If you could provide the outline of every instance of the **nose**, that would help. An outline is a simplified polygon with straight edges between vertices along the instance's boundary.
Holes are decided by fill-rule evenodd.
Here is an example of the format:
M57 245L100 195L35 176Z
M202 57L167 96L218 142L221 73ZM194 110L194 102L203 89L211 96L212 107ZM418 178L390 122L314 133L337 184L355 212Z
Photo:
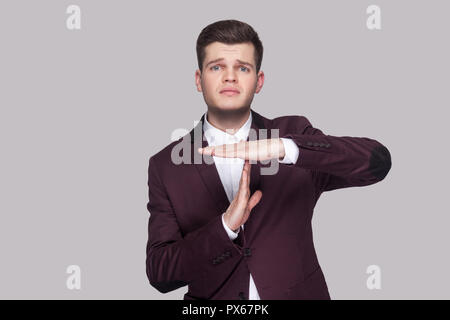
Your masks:
M231 82L233 83L237 81L237 78L234 71L232 70L227 69L227 70L224 74L224 81L227 82Z

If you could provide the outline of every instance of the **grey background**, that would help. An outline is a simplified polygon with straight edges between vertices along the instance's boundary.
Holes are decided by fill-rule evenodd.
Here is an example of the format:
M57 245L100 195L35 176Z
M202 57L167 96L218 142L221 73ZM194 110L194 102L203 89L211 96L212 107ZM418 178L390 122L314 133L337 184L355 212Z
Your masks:
M266 76L264 88L253 100L252 109L269 118L285 115L303 115L328 135L370 137L382 142L391 151L393 166L386 180L372 186L337 190L323 194L316 207L313 222L316 250L333 299L448 299L450 260L448 256L448 161L447 130L449 99L449 1L226 1L1 1L0 5L0 123L1 155L0 178L0 298L7 299L181 299L187 287L162 295L149 285L145 272L145 247L147 239L147 169L149 157L168 144L173 130L180 128L190 129L206 110L202 95L195 90L194 73L196 68L195 41L202 28L217 20L235 18L251 24L259 34L265 49L262 68ZM71 3L81 6L82 30L72 32L66 28L66 9ZM366 28L366 9L371 3L381 6L382 31L371 31ZM366 268L373 264L379 265L382 273L382 290L368 290ZM81 267L81 290L68 290L66 268L73 263Z

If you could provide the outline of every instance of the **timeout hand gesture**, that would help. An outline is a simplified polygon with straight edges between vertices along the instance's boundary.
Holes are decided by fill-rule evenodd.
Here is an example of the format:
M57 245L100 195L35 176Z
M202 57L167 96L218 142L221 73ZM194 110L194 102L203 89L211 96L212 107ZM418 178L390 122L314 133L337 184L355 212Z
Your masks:
M255 191L250 198L250 174L251 166L248 160L245 160L241 177L239 185L239 189L236 195L233 200L230 204L224 215L224 221L229 228L235 232L237 232L241 225L242 225L248 220L250 213L254 206L258 204L262 196L262 192L259 190Z
M198 151L201 154L205 154L211 156L230 158L240 158L246 160L250 160L261 161L278 158L280 160L284 159L285 153L284 144L280 138L275 139L267 139L247 141L240 141L239 143L231 144L225 144L217 146L208 146L204 148L199 148Z

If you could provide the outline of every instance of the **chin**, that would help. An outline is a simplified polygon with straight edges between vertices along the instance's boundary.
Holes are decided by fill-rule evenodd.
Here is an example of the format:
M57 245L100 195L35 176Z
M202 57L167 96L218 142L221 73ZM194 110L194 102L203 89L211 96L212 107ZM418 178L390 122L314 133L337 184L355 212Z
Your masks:
M247 110L248 108L249 107L240 105L232 104L220 104L222 105L218 105L214 108L218 111L226 112L229 111L229 112L236 111L242 111L240 112Z
M246 107L246 106L243 102L236 99L230 99L230 100L223 101L225 100L218 101L216 105L217 107L217 108L225 110L236 110L245 109Z

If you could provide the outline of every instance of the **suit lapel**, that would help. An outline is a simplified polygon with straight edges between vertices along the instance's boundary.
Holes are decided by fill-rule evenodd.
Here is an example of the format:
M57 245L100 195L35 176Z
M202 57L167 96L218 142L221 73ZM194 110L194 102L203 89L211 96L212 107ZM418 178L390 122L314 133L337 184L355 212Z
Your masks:
M216 166L212 157L205 155L203 160L202 158L200 163L194 163L194 155L196 154L200 156L197 151L198 146L205 147L209 145L203 132L203 128L204 114L195 128L190 131L192 148L191 161L197 169L202 180L209 192L218 210L218 214L224 213L230 204L224 188L220 179ZM250 134L249 135L246 141L259 139L259 129L265 129L264 122L262 117L251 109L252 115L252 119L251 128L256 131L256 138ZM250 193L251 194L259 188L260 172L260 163L253 163L251 170Z

